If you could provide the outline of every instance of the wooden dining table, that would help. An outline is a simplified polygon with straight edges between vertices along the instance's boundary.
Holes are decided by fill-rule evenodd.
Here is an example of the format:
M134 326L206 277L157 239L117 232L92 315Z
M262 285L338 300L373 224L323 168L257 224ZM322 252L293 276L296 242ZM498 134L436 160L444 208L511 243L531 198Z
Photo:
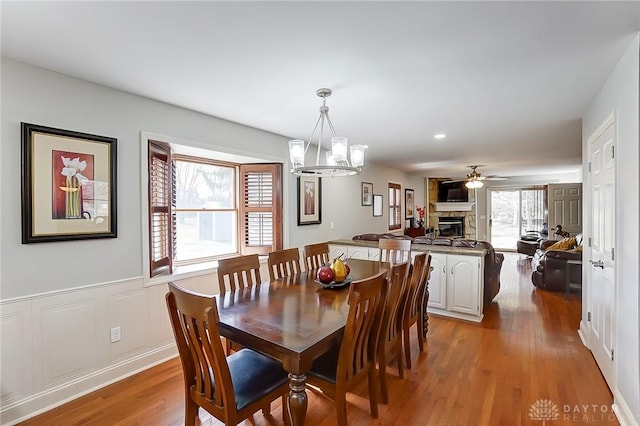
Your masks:
M326 289L316 281L316 271L310 271L266 282L233 292L221 293L218 298L218 306L220 321L219 327L221 335L241 345L265 354L281 361L285 370L289 373L290 389L288 401L292 425L304 425L307 407L307 397L305 389L306 374L310 369L314 359L328 350L334 343L339 342L346 323L348 312L348 285L341 288ZM347 259L350 270L350 276L355 280L365 279L377 274L384 265L377 261L354 259Z

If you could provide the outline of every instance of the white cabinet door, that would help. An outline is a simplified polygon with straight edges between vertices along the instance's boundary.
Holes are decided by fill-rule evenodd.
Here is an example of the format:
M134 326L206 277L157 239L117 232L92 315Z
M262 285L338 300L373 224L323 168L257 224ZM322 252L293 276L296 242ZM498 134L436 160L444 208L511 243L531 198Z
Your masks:
M479 272L480 258L470 256L448 255L447 260L447 310L469 314L476 315L480 312L479 301Z
M376 248L369 248L368 251L368 258L369 260L378 261L380 260L380 249Z
M350 246L349 245L347 255L348 253L348 258L359 259L368 260L368 249L365 247L360 247Z
M428 306L437 308L446 309L446 281L447 277L446 270L446 260L447 256L443 254L431 253L432 258L431 263L432 270L428 281L429 297Z
M348 246L336 245L330 245L329 248L329 260L330 262L344 253L344 257L347 257L349 248Z

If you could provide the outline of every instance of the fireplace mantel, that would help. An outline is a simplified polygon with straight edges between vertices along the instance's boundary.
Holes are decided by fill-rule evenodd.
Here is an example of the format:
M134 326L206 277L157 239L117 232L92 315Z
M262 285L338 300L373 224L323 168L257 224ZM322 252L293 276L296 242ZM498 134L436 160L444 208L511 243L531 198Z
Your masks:
M437 202L432 204L434 207L435 211L473 211L475 206L475 202Z

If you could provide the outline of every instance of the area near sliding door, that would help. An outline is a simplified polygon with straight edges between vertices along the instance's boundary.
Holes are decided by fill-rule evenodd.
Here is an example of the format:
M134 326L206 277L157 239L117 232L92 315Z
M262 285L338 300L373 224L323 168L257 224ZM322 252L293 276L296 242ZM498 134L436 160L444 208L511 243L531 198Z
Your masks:
M488 238L495 249L510 250L515 250L517 242L520 236L528 232L539 232L546 228L547 216L547 196L546 186L535 186L523 188L488 188L488 208L490 215L487 232Z

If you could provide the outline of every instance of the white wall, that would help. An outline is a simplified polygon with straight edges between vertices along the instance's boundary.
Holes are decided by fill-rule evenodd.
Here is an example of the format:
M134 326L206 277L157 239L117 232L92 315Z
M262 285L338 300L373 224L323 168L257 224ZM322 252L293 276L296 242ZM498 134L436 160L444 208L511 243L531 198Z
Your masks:
M143 269L141 216L143 201L141 195L141 131L197 142L215 149L282 163L288 168L288 138L137 96L7 59L1 58L2 110L0 155L1 185L0 248L0 365L2 381L0 396L0 424L12 424L18 419L27 417L175 355L175 350L164 303L165 285L145 287L142 277ZM118 238L110 239L30 244L21 244L20 174L21 148L20 121L117 138L117 166ZM371 207L360 207L360 182L365 181L374 183L374 192L386 195L387 182L391 181L416 190L416 206L423 202L422 179L388 168L366 163L362 177L323 179L322 224L297 227L296 222L296 179L285 172L284 222L285 246L292 247L335 238L351 238L355 233L387 231L386 215L373 219ZM217 281L210 270L208 275L192 276L179 282L186 287L205 292L216 292ZM110 328L120 326L123 340L110 344ZM314 119L310 111L310 127Z
M616 356L615 369L616 384L613 390L615 403L619 408L627 424L640 424L640 294L638 288L640 277L639 265L640 261L640 172L639 132L640 100L640 66L639 62L640 48L640 36L637 35L583 117L583 152L588 152L587 139L611 112L615 112L617 128L616 165L616 228L615 235L617 291L615 300L617 311L615 352ZM584 211L589 213L591 206L590 194L585 193ZM587 324L586 302L583 306L582 323ZM586 175L588 159L583 158L583 165ZM587 214L584 223L589 223Z

